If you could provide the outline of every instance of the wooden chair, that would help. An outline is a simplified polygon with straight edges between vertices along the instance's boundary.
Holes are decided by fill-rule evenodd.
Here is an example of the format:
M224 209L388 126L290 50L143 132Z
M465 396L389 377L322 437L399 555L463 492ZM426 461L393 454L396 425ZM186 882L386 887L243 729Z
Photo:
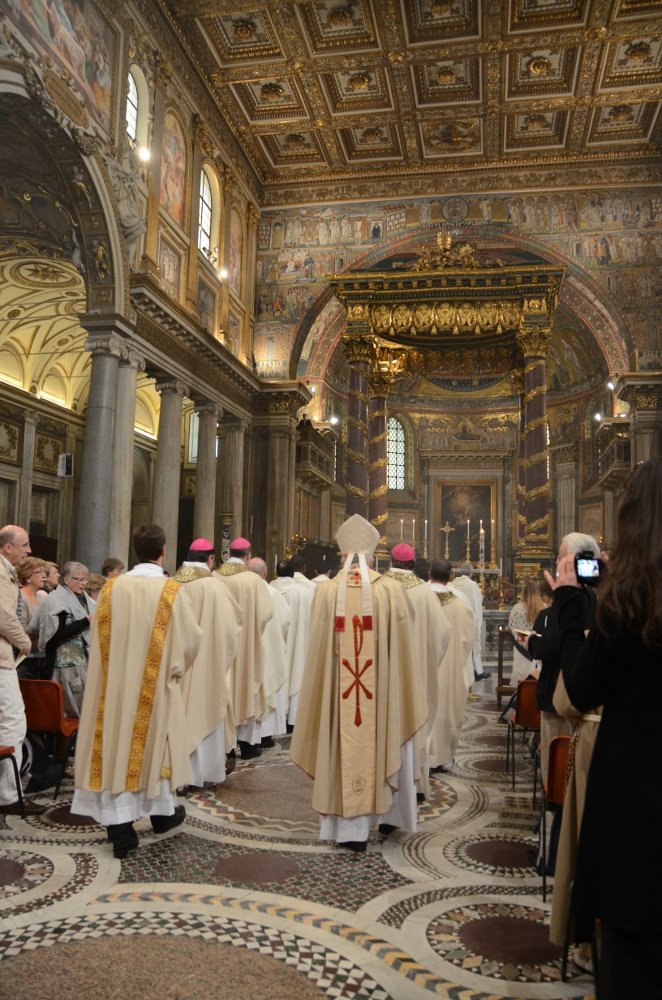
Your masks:
M521 728L523 732L523 743L526 738L527 733L540 734L540 712L536 704L536 692L537 682L534 678L521 681L517 688L514 719L508 721L506 755L506 772L509 768L510 758L512 758L512 789L515 790L515 738L517 727ZM536 807L537 776L539 761L537 753L534 762L533 807Z
M54 790L53 800L57 798L73 741L79 726L79 718L65 717L62 687L57 681L20 679L19 682L24 702L28 731L40 734L51 734L56 737L56 747L60 748L56 755L56 759L61 766L60 774Z
M546 902L547 882L547 844L546 813L549 808L558 809L562 808L564 800L566 783L566 773L571 741L571 737L567 735L561 735L552 739L549 748L548 775L547 781L542 783L542 899Z
M0 745L0 761L9 760L12 765L20 809L21 818L25 818L24 803L20 778L20 774L16 760L14 756L15 747L7 745Z
M500 708L504 694L509 697L515 692L515 687L506 682L503 677L504 661L504 653L507 642L512 646L513 641L511 632L507 626L498 626L497 669L497 684L495 689L497 704Z

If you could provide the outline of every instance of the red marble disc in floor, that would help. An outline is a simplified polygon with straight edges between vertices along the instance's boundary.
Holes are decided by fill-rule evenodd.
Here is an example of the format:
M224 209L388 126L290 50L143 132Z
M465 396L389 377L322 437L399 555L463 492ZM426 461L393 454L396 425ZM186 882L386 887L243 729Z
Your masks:
M536 965L549 962L559 957L562 950L549 942L549 929L546 925L520 917L492 916L467 922L458 929L458 935L463 945L473 953L502 964L523 965Z
M477 841L466 845L465 852L470 859L479 863L501 868L532 868L529 856L531 849L531 845L510 840L500 840Z
M23 876L25 872L24 865L16 861L4 858L0 858L0 886L5 886L10 885L20 880Z
M284 882L289 878L299 873L301 869L300 863L292 858L266 851L260 851L231 856L220 861L216 865L214 871L217 876L235 882L257 884L264 884Z

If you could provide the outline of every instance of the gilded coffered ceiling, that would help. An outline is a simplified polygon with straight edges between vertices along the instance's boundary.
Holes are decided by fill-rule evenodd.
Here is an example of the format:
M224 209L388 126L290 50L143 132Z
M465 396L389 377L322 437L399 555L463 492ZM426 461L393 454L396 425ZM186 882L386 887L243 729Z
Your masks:
M662 73L662 0L361 0L304 0L290 4L267 0L171 0L163 5L267 189L295 188L314 181L351 182L352 177L440 177L461 169L529 167L542 172L551 164L637 162L656 157Z

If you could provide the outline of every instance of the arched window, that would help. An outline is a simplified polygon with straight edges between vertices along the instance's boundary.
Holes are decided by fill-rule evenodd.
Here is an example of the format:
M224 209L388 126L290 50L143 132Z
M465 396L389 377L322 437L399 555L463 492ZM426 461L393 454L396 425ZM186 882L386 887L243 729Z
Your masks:
M138 89L133 74L129 71L128 78L128 86L125 117L126 119L126 131L128 136L132 143L136 144L138 137L138 110L139 104Z
M212 242L212 219L213 203L211 185L206 172L202 168L200 179L199 209L198 226L198 248L209 257L213 251Z
M405 489L405 433L402 423L392 416L387 423L387 485L389 489L400 490Z

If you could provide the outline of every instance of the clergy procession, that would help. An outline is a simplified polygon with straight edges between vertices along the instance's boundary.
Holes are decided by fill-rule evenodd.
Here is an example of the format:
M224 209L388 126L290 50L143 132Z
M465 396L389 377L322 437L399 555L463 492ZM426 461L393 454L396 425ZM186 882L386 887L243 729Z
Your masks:
M334 578L322 573L311 582L302 556L278 562L275 579L268 583L266 562L252 555L250 540L239 536L230 543L229 557L217 566L213 542L201 537L192 541L186 559L171 578L164 569L167 540L159 525L140 525L132 536L137 562L126 574L118 560L109 560L96 602L83 592L88 569L80 564L66 564L63 583L41 601L29 624L18 619L12 580L14 564L29 551L29 536L17 526L2 528L6 641L26 654L40 649L28 633L47 635L46 650L55 634L68 655L77 636L84 654L75 675L60 653L53 662L67 679L66 715L80 718L75 748L73 814L89 817L105 827L116 858L122 859L139 845L133 823L148 815L155 833L168 832L185 821L185 807L176 800L191 788L212 788L219 797L238 757L250 761L276 745L274 739L292 734L290 759L312 779L312 806L320 817L320 839L363 854L372 826L386 837L395 830L416 831L417 805L430 797L430 774L451 766L474 673L473 652L480 607L453 590L450 562L432 564L427 582L414 573L415 551L404 542L392 548L390 568L381 575L371 568L380 533L356 513L337 530L342 567ZM18 677L48 677L18 664L17 671L2 670L0 680L14 681L12 713L2 719L2 742L12 746L19 762L26 728ZM15 798L19 790L5 765L1 773L0 808L5 812L42 808Z

